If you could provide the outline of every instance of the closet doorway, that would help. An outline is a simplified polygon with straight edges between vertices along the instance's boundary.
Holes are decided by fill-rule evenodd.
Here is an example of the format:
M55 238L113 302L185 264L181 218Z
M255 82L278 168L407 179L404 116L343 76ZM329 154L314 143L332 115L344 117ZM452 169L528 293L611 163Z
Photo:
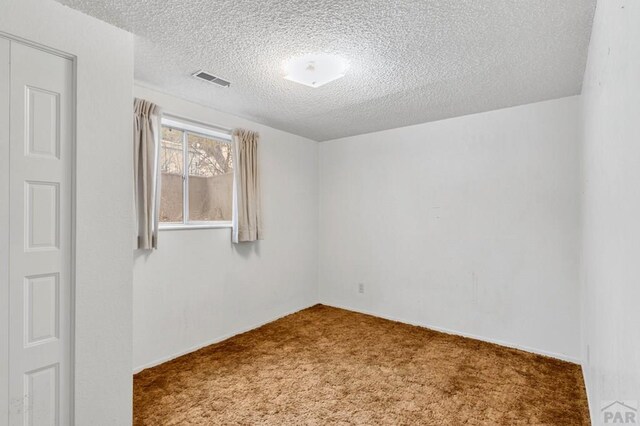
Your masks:
M0 348L0 424L19 425L72 425L73 289L73 220L75 91L74 60L70 57L0 35Z

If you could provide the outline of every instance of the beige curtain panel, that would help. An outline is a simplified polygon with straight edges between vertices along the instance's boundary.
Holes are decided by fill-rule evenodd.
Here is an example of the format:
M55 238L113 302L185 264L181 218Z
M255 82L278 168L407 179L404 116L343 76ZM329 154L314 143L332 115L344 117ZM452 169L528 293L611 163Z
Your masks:
M148 101L135 98L134 103L134 170L138 244L138 249L157 249L158 213L158 193L159 181L158 164L161 110L158 106Z
M263 239L263 229L261 205L261 189L259 163L259 133L241 129L235 129L232 133L235 155L235 187L234 200L235 204L233 226L233 243L254 241Z

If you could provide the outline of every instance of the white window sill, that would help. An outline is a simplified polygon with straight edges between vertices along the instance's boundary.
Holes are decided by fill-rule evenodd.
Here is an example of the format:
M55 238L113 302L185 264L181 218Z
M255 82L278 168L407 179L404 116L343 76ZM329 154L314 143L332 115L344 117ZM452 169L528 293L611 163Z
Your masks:
M232 222L210 222L208 223L198 223L178 224L180 223L172 224L160 224L158 229L161 231L184 230L205 229L231 228L232 228Z

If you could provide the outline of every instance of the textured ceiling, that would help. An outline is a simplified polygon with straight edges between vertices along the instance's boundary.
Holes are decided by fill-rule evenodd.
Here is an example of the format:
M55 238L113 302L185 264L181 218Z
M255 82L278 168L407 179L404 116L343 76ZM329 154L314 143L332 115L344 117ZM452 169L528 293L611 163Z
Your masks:
M58 0L65 4L132 32L136 35L135 78L143 85L319 141L566 96L579 94L585 66L595 0L438 0L434 1L380 0L263 0L247 1L225 0ZM303 86L282 78L282 63L290 57L312 52L325 52L339 55L350 61L350 68L345 77L316 89ZM232 82L231 88L223 89L193 79L190 74L201 68Z

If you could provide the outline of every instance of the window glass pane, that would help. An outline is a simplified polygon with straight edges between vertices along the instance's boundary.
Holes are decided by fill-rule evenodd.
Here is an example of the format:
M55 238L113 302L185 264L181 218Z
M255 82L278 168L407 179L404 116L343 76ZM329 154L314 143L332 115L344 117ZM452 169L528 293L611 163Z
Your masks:
M183 222L183 171L184 167L183 154L183 131L173 129L163 126L162 131L162 139L160 156L161 178L161 194L159 218L160 222Z
M232 217L233 162L231 144L226 141L188 133L189 163L189 221L230 221Z

